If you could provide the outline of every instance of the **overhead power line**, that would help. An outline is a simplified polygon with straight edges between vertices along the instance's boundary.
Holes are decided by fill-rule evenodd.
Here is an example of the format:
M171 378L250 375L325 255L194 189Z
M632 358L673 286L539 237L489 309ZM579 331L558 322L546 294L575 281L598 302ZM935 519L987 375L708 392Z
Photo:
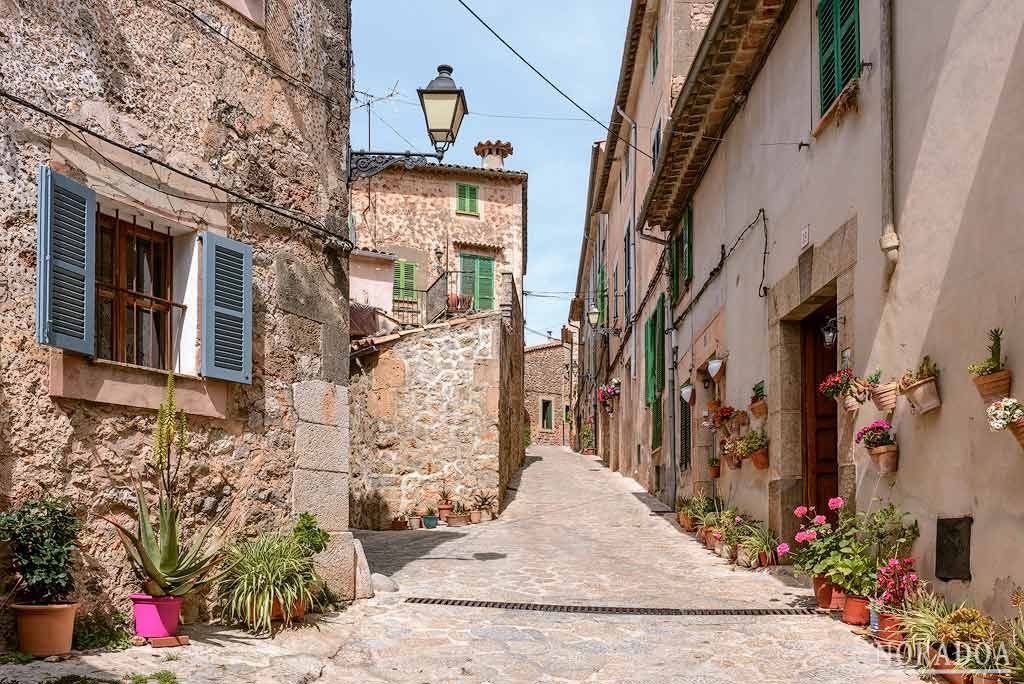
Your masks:
M610 126L602 122L577 102L545 75L510 44L463 0L457 1L480 23L518 58L543 80L564 98L583 113L591 120L610 133ZM632 142L620 136L619 138L638 153L652 160L652 156L635 146Z

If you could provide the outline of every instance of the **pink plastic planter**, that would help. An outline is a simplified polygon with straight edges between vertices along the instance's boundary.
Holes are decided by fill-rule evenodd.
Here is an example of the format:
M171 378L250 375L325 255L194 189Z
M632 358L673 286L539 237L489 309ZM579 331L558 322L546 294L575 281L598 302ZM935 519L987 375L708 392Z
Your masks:
M183 598L170 596L156 597L140 593L129 596L133 603L133 608L135 624L135 635L148 638L175 636L178 630L180 610Z

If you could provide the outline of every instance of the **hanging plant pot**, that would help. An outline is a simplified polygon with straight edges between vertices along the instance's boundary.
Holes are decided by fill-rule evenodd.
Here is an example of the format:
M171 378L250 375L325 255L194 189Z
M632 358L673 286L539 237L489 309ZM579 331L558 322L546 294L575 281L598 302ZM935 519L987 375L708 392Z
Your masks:
M873 462L878 465L880 473L887 474L896 472L898 468L898 445L893 444L878 447L870 448L868 450Z
M936 378L930 377L915 383L903 389L903 393L911 405L914 412L921 414L927 413L941 407L941 400L938 392Z
M769 457L767 447L753 452L749 455L751 460L756 469L761 470L766 470L769 466Z
M846 411L851 412L855 412L860 408L861 404L857 399L849 395L843 396L843 405Z
M757 418L762 419L767 416L768 408L765 400L757 400L759 401L752 402L749 407L750 414Z
M742 465L742 461L737 457L733 457L731 456L724 459L728 467L732 470L736 470L740 469Z
M1021 448L1024 448L1024 419L1009 424L1008 428L1016 439Z
M842 622L852 625L866 625L870 623L869 605L867 599L859 597L847 596L843 607Z
M713 479L717 479L720 478L721 472L721 467L719 463L715 465L710 465L709 468L710 477Z
M1008 369L1004 369L991 374L974 377L973 381L983 401L987 404L997 401L1009 395L1012 383L1012 372Z
M721 408L722 404L720 400L710 400L707 405L709 412L713 413L717 411Z
M898 383L885 383L871 386L871 398L878 410L885 412L891 411L895 408L898 395Z

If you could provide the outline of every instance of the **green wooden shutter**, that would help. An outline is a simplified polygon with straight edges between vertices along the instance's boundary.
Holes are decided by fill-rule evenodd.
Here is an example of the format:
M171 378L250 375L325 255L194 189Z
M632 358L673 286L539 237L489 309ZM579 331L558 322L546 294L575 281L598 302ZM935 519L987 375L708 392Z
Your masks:
M476 256L476 299L477 303L476 308L479 310L494 310L494 259L490 257Z
M456 209L458 213L479 214L478 201L478 186L464 183L457 183L457 205Z
M652 450L660 448L662 444L662 427L663 425L662 398L660 394L653 399L651 408L652 414L651 426L652 430L651 437L651 446Z
M685 283L689 283L692 279L693 275L693 249L692 245L693 233L693 209L691 204L687 209L684 215L683 237L682 250L682 279Z
M604 326L606 322L607 290L606 281L606 276L603 264L599 271L598 296L599 319L597 324L600 326Z
M673 302L677 300L681 292L680 283L681 277L680 248L682 233L671 238L668 248L669 252L670 295Z
M823 115L840 92L837 77L837 21L836 0L821 0L817 10L818 20L819 64L821 112Z
M691 411L689 403L680 398L680 469L685 470L689 469L691 462Z
M38 168L37 231L37 273L36 340L40 344L53 346L93 356L95 351L95 277L96 201L95 192L44 166Z
M457 186L457 202L456 211L464 214L467 210L466 190L468 186L460 183Z
M655 321L654 327L655 341L655 361L656 393L660 396L665 384L665 298L663 293L659 297L657 310L654 315Z
M416 298L415 277L416 271L416 263L404 260L397 260L394 265L393 298L396 301L414 301Z
M654 320L653 316L647 319L645 323L645 342L644 349L645 371L645 390L646 402L649 406L654 400L656 395L655 386L654 368L655 364L654 333Z
M201 374L206 377L216 378L249 384L252 380L252 246L209 232L203 232L202 237L203 263L202 282L203 290L201 336Z
M837 22L838 32L837 57L838 63L839 91L850 81L859 75L861 63L860 52L859 19L859 0L838 0Z
M467 188L467 211L472 214L479 214L478 199L478 186L474 185L469 185Z
M462 254L460 258L460 292L464 297L475 298L476 274L476 263L474 255Z

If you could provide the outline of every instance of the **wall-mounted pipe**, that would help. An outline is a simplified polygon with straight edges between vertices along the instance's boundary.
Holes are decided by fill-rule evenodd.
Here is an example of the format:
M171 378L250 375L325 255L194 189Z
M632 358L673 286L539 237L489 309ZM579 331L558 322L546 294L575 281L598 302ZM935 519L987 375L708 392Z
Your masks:
M895 172L893 58L893 0L880 0L880 59L881 137L881 218L882 232L879 243L886 260L883 286L887 290L899 258L900 242L896 227L895 216Z

